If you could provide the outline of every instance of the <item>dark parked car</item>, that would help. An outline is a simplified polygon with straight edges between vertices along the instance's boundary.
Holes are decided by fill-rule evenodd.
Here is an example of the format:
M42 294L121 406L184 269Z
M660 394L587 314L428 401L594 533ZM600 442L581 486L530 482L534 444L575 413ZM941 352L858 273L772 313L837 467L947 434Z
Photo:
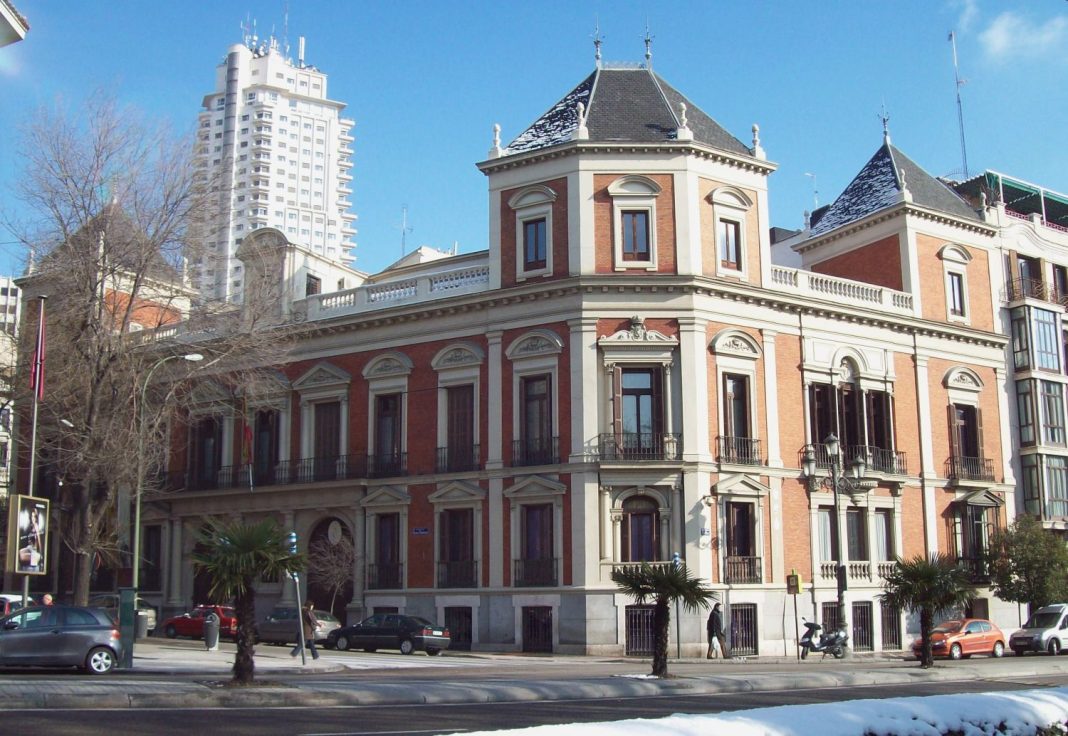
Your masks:
M293 643L298 642L298 633L297 624L300 619L298 609L294 606L288 607L276 606L267 617L256 625L256 635L257 641L280 644ZM328 611L316 609L315 615L319 623L315 638L316 642L326 642L330 632L340 627L340 621Z
M197 607L192 611L170 618L163 622L162 631L169 638L175 638L179 636L186 636L194 638L203 638L203 631L205 619L209 612L214 612L220 619L220 637L236 637L237 621L234 609L228 606L197 606Z
M122 655L122 646L118 627L106 611L94 608L54 605L25 608L0 619L0 666L78 667L92 674L106 674L115 668Z
M450 635L448 629L419 617L396 614L375 614L357 624L343 627L330 633L326 644L341 650L353 648L371 652L381 649L398 649L405 655L421 650L434 657L450 646Z

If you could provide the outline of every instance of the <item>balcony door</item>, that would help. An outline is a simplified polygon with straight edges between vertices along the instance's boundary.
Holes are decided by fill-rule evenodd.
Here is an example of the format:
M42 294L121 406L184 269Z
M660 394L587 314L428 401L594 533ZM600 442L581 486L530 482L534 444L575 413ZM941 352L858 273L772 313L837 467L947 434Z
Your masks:
M622 506L621 549L624 562L640 562L660 559L659 548L659 536L660 518L658 505L653 499L643 496L626 499Z
M621 370L620 376L619 419L619 441L625 454L644 455L659 452L662 428L661 410L661 389L660 370L656 368L632 368Z
M447 420L447 470L453 471L470 469L475 461L474 454L474 386L468 385L453 386L446 388Z
M340 454L341 422L340 401L318 403L314 405L313 451L315 480L331 480L337 475L337 459Z
M214 488L217 481L219 471L221 467L222 449L222 424L220 419L216 417L206 417L197 421L193 429L193 435L191 465L192 470L191 479L196 487L205 488Z

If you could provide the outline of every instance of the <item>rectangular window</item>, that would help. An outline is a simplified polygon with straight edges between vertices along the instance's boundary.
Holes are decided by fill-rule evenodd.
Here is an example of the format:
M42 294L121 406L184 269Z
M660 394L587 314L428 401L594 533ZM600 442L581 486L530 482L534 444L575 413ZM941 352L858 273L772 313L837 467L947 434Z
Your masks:
M1065 418L1063 384L1047 381L1040 381L1042 408L1043 438L1044 443L1063 446L1065 442Z
M376 515L375 528L376 533L375 544L375 563L370 573L371 578L369 587L381 589L401 588L400 540L401 542L400 515L396 513L385 513Z
M820 555L820 560L825 562L834 561L835 539L837 536L837 525L834 518L834 512L833 508L827 507L819 507L818 512L819 549Z
M646 496L637 496L624 501L621 525L621 549L622 561L627 562L653 561L659 559L659 513L656 503Z
M278 453L278 442L279 412L275 410L258 410L254 415L251 440L253 447L244 449L244 453L250 457L253 468L254 480L257 485L266 485L274 482L274 470L279 460Z
M1047 310L1034 309L1033 314L1036 360L1039 369L1060 371L1060 342L1057 327L1056 314Z
M1012 311L1011 326L1011 331L1014 366L1015 370L1027 370L1030 366L1030 345L1028 323L1023 309L1016 309Z
M754 505L750 503L734 502L727 502L726 507L726 552L728 556L737 557L750 557L755 556L755 522Z
M890 561L894 559L895 553L892 513L889 509L879 509L875 511L873 534L873 544L874 560L879 561Z
M140 581L141 589L147 591L160 591L162 587L162 577L161 573L163 557L162 552L162 527L158 525L148 525L143 528L141 575Z
M959 317L965 316L965 307L964 278L963 274L955 272L948 272L949 300L949 311L951 315Z
M1038 460L1040 456L1034 455L1022 455L1021 460L1021 486L1023 491L1024 509L1026 513L1041 518L1042 514L1041 484L1039 478L1039 467Z
M870 559L868 541L865 510L850 508L846 512L848 559L856 561L865 561Z
M975 406L959 404L955 404L950 407L952 422L951 431L952 452L954 456L966 458L977 459L982 456L979 422L979 410Z
M546 231L547 223L545 218L525 221L523 225L524 241L523 245L524 263L524 271L544 269L547 263L547 249Z
M192 445L192 453L191 464L192 472L190 480L194 487L201 488L215 488L218 471L221 465L222 449L222 422L212 416L198 421L193 429L194 439Z
M1026 380L1016 381L1017 406L1019 425L1019 435L1021 446L1032 446L1036 443L1034 401L1032 386L1032 381Z
M522 560L540 560L553 559L553 517L551 504L523 505L522 552Z
M1048 501L1046 514L1048 518L1062 518L1068 516L1068 458L1057 456L1050 456L1046 458L1047 470L1047 493Z
M551 454L552 425L551 406L551 376L543 375L523 377L521 384L521 456L530 464L539 459L548 459Z
M724 374L724 431L727 436L745 438L750 437L749 404L749 376L734 374Z
M306 278L306 296L316 295L321 293L321 280L319 277L308 274Z
M316 480L328 480L335 477L337 470L337 459L340 454L341 426L340 401L315 403L313 410L313 429L312 448L314 455L314 471Z
M835 419L835 399L833 387L828 384L809 384L809 406L810 414L809 419L811 436L814 443L821 443L830 434L837 431Z
M624 261L650 261L648 218L648 211L642 210L625 210L621 212L622 222L622 252Z
M401 450L401 393L382 394L375 397L375 456L384 461L398 456Z
M737 270L741 270L740 227L740 223L729 220L720 220L718 224L718 235L721 267Z
M623 369L620 374L620 435L619 440L625 452L644 454L656 452L660 446L662 425L660 390L661 382L660 368L643 368L641 369Z
M471 469L476 461L474 450L474 385L449 386L446 390L446 426L447 460L444 471L461 471Z

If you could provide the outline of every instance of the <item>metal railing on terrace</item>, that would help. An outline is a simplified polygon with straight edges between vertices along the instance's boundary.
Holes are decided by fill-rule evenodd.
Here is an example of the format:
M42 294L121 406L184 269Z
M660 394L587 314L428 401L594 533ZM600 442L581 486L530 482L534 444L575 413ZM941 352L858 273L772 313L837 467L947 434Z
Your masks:
M902 451L892 450L869 445L840 445L839 463L841 468L848 470L850 464L859 456L864 457L867 473L877 473L891 475L908 475L908 470L906 454ZM807 451L811 450L815 456L817 467L821 469L827 469L831 466L830 457L823 442L802 447L798 454L799 467Z
M726 463L748 465L761 465L763 461L759 439L745 437L725 436L717 437L718 451L717 458L719 462Z
M914 314L914 299L910 293L894 290L863 282L821 274L805 270L773 265L771 269L771 280L775 287L782 291L822 299L830 299L839 304L875 308L901 314Z
M469 445L437 448L436 471L440 473L449 472L461 472L477 470L480 468L480 445Z
M1013 302L1028 298L1064 305L1068 305L1068 294L1063 293L1055 284L1038 279L1024 278L1011 279L1007 284L1002 295L1002 300L1006 302Z
M762 582L762 558L758 556L732 556L725 557L725 582L733 584L753 584Z
M439 561L437 568L437 588L473 588L478 586L478 562L473 560L465 561Z
M513 576L513 585L517 587L554 586L558 585L557 568L558 558L543 558L539 559L518 559L514 561Z

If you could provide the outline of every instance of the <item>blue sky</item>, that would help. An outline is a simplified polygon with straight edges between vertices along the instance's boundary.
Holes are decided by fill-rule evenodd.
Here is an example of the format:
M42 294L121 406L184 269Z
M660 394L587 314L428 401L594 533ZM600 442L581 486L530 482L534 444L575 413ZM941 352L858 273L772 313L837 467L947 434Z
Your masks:
M885 102L894 144L935 176L962 169L949 30L957 33L969 170L995 169L1064 193L1068 188L1065 134L1068 111L1068 3L1058 0L1005 3L995 0L933 0L782 2L585 2L546 0L539 2L368 2L289 0L289 38L295 54L297 36L307 38L306 60L329 74L329 96L348 104L344 115L355 120L353 210L357 215L356 268L376 272L401 256L401 208L408 208L408 249L422 244L468 252L487 248L486 181L473 165L485 157L497 122L507 143L593 69L593 27L601 25L604 61L642 61L646 26L651 30L654 69L741 140L751 141L751 124L759 122L763 147L780 169L769 177L771 224L797 228L813 202L813 173L821 205L834 199L881 144L880 110ZM32 26L26 40L0 51L0 211L18 210L11 190L22 165L11 134L31 110L60 98L75 104L95 88L108 88L119 101L190 131L204 95L213 89L214 71L229 45L240 41L240 22L255 17L260 35L282 32L284 1L13 0ZM9 234L0 230L0 273L21 272L23 256Z

